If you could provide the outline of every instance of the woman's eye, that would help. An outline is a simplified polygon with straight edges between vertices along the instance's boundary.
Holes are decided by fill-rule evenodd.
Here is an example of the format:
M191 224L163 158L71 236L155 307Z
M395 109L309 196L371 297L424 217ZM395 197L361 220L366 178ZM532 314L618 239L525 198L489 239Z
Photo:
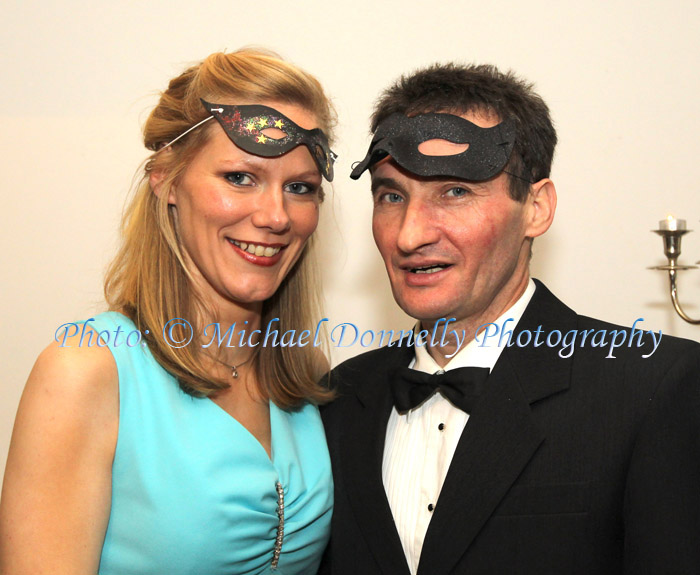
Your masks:
M234 172L228 173L225 176L226 179L233 184L239 186L250 186L254 184L253 180L250 175L245 173L239 172Z
M299 182L288 183L285 188L288 192L299 195L311 194L316 192L317 187L307 183Z
M468 189L461 187L455 187L448 190L445 195L452 197L461 197L466 196L470 194L470 192Z

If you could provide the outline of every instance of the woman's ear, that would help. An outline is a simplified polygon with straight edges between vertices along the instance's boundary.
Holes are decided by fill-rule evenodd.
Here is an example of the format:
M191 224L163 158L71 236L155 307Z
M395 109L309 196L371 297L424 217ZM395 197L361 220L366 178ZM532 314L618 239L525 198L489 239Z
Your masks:
M150 171L149 176L149 184L154 194L160 198L164 190L163 182L166 180L166 171L162 168L157 168ZM176 205L176 197L173 186L169 186L168 195L167 201L169 205Z
M548 230L553 220L556 209L557 199L556 190L553 182L549 178L545 178L531 185L530 192L526 201L529 205L529 221L526 236L532 238L540 236Z

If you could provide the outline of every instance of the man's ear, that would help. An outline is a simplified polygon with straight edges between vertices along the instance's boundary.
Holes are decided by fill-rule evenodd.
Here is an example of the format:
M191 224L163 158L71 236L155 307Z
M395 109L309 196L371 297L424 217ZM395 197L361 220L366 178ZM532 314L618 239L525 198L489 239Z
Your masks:
M154 194L160 198L164 188L163 183L166 178L166 172L163 168L150 170L149 177L149 184ZM168 193L167 201L169 205L176 205L176 195L174 191L174 186L170 186Z
M528 219L528 225L526 231L526 236L532 238L537 237L545 233L549 228L553 220L556 209L557 199L556 189L553 182L549 178L545 178L531 185L529 194L526 200L529 214Z

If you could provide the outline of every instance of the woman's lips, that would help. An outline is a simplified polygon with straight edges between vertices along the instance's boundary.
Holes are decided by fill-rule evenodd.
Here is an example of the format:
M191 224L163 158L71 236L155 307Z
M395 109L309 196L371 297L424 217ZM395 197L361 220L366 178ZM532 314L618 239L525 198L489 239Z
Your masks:
M251 243L238 240L227 239L237 253L247 261L254 264L264 266L273 266L280 260L282 251L286 248L286 245L278 244L275 245Z

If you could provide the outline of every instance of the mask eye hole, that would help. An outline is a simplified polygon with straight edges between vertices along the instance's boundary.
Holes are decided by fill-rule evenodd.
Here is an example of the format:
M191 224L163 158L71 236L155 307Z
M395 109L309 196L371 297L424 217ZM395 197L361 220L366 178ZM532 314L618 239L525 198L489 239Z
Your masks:
M275 140L280 140L286 138L288 134L282 130L274 127L266 128L261 131L266 137Z
M441 139L432 139L422 142L418 147L418 151L425 156L450 156L460 154L466 151L469 147L469 143L456 143Z

